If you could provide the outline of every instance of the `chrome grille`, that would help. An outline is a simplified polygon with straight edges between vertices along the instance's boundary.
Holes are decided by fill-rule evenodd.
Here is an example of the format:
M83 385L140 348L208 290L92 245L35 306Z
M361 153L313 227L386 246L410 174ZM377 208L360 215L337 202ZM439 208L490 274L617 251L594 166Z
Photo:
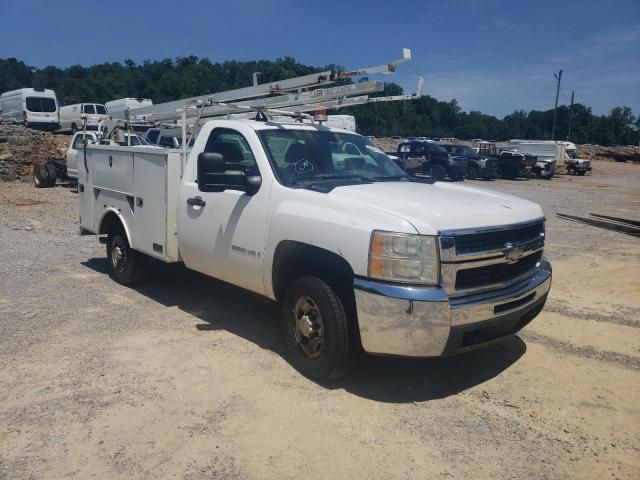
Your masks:
M447 231L440 232L440 245L442 285L449 295L468 295L508 286L533 274L542 257L545 235L543 218L532 222L488 228Z
M542 254L540 252L525 257L514 263L498 263L476 268L463 269L457 272L455 286L456 290L461 290L482 287L497 283L505 283L521 277L534 269L541 258Z
M544 233L544 222L524 226L510 230L501 230L484 232L465 235L460 235L455 237L455 247L457 255L471 254L481 252L500 251L505 248L506 243L518 244L527 243L538 240Z

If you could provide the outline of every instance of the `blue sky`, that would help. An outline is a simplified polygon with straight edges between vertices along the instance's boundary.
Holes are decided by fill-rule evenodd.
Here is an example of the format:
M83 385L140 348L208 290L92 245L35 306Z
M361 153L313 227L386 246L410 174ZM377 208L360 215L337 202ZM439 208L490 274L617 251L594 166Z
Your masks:
M209 58L213 61L269 59L290 55L302 63L320 66L333 63L351 68L374 65L399 57L402 47L412 47L414 61L401 67L398 74L383 79L399 83L408 91L414 91L416 74L426 77L425 92L441 100L457 99L462 108L502 116L516 109L552 109L555 95L553 71L564 69L560 103L569 103L572 88L576 93L576 101L592 106L596 113L606 113L614 106L627 105L640 115L640 0L575 1L519 0L348 1L260 0L106 1L0 0L0 58L15 57L39 68L51 64L62 67L75 64L88 65L110 61L156 59L192 55Z

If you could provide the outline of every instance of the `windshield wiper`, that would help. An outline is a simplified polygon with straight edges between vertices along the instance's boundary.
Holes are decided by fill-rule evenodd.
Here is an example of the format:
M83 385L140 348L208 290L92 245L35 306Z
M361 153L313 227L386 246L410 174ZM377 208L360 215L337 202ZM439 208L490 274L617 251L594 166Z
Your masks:
M315 176L304 179L296 179L289 182L293 185L303 183L314 183L319 181L336 180L357 180L374 183L376 179L369 177L357 174L321 174Z
M373 177L373 180L377 181L398 180L406 180L410 181L412 178L409 176L405 174L397 174L399 175L378 176Z

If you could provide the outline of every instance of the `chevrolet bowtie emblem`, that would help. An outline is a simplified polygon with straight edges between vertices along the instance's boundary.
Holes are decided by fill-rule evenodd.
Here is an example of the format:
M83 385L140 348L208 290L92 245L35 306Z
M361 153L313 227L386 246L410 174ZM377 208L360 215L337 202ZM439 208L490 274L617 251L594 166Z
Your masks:
M508 263L513 263L519 260L524 254L524 249L519 246L515 246L511 243L507 242L504 246L503 252Z

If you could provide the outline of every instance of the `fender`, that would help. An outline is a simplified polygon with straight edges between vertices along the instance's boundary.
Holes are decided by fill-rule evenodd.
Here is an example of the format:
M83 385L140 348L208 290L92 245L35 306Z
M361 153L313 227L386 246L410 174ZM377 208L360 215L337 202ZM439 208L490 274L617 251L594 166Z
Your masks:
M111 214L115 214L119 221L122 226L123 226L129 245L133 245L130 230L123 217L119 211L113 207L108 207L104 212L101 218L100 217L98 232L100 234L104 234L108 232L103 232L103 225L106 217Z

